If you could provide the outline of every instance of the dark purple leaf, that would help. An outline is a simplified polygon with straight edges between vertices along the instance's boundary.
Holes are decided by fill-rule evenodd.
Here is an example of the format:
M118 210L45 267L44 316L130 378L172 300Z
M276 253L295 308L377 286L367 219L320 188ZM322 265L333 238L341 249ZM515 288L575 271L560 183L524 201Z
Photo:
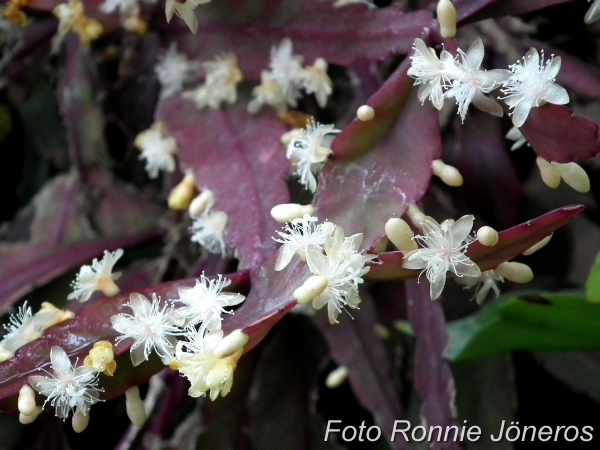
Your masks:
M421 415L429 427L439 426L443 429L456 424L456 408L454 403L456 389L448 361L443 356L448 343L448 337L445 318L441 303L430 300L428 282L407 281L406 285L407 291L408 317L416 336L414 385L422 400ZM457 442L441 443L435 441L431 444L433 449L459 449L463 447Z
M372 413L376 424L381 428L383 436L391 437L395 420L401 420L403 416L402 406L392 380L390 364L382 342L375 334L374 327L378 323L372 297L366 290L361 290L362 301L359 311L353 312L353 319L344 315L340 316L339 323L334 326L329 323L326 312L322 312L315 317L315 323L324 335L327 341L332 357L338 365L347 367L349 371L349 380L355 395L363 407ZM398 435L392 444L395 449L409 449L410 447L403 439L402 435Z
M456 9L457 13L457 19L458 23L464 22L466 20L470 18L479 12L486 9L500 0L456 0L452 2Z
M429 186L431 174L431 162L442 154L437 111L429 104L421 105L406 73L410 61L406 59L394 74L367 103L375 109L375 118L368 122L353 121L336 139L333 145L334 156L325 166L320 178L320 188L315 206L317 214L322 220L327 219L343 227L348 235L361 232L364 236L363 246L367 248L374 246L384 233L383 228L387 218L402 216L409 205L419 201Z
M557 5L574 1L575 0L478 0L474 1L468 0L458 0L455 2L457 9L459 22L463 22L467 19L471 22L482 20L489 18L498 17L507 15L516 16L525 14L547 8Z
M226 2L212 2L197 9L199 28L198 34L194 37L182 21L173 21L170 28L180 28L180 49L195 58L202 60L212 59L222 52L236 52L239 64L246 78L257 81L260 77L260 71L268 68L270 49L286 37L292 38L295 54L304 55L306 63L312 64L316 58L323 57L331 64L348 65L359 59L382 59L392 53L408 54L415 38L419 36L425 27L432 26L431 12L421 11L405 14L395 7L371 10L365 5L352 5L336 9L330 1L306 0L300 2L292 0L237 0Z
M472 242L467 251L467 256L477 263L482 271L493 269L503 262L513 259L529 248L539 242L554 231L568 223L586 208L581 205L574 205L557 209L532 220L526 222L499 233L499 241L495 246L491 247L482 246L478 241ZM387 280L413 278L419 275L419 271L402 268L403 256L400 251L380 253L378 257L382 261L381 265L371 265L371 270L365 277L369 279L382 281Z

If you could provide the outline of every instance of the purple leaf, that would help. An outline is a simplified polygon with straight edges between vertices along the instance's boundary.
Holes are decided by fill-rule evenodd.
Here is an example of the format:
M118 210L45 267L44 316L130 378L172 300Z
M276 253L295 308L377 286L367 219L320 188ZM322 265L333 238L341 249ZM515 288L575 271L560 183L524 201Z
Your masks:
M469 22L477 21L495 17L499 17L507 15L516 16L525 14L547 8L557 5L574 1L575 0L478 0L472 1L470 0L457 0L455 3L459 22L463 22L468 19Z
M395 420L401 420L403 416L403 410L398 395L392 381L390 364L382 342L375 334L374 327L378 323L372 297L366 290L362 290L360 310L353 313L354 319L347 317L340 317L340 323L333 326L328 321L327 315L323 311L315 317L315 323L324 335L330 348L331 355L338 365L347 367L349 371L349 380L355 395L363 407L372 413L376 424L382 429L382 434L388 437L392 436ZM395 449L409 449L410 447L399 434L392 444Z
M400 217L410 205L420 200L429 186L431 175L431 162L442 154L437 111L429 104L421 105L406 73L410 60L406 60L379 91L367 103L375 109L375 118L368 122L354 121L337 137L333 144L334 156L325 166L320 178L319 194L315 205L317 214L322 220L327 219L343 227L347 234L364 233L363 247L373 247L383 235L384 223L391 217ZM363 156L356 156L368 150Z
M285 178L290 169L290 164L285 157L285 151L280 142L280 137L286 130L274 112L268 111L253 117L248 115L243 104L239 103L233 107L219 110L198 111L192 102L176 97L160 104L156 117L165 124L168 133L176 137L179 147L178 157L182 171L193 171L198 190L211 189L215 196L215 210L227 212L228 218L225 239L228 246L235 248L241 268L253 267L263 259L266 251L275 249L275 243L271 238L280 225L271 218L270 211L273 206L290 201Z
M428 282L419 283L410 280L406 285L407 293L408 317L416 335L414 385L422 400L421 414L429 427L439 426L443 429L456 424L456 408L454 403L456 389L448 361L444 358L444 352L448 344L448 337L444 315L441 303L430 300ZM457 442L441 443L434 440L431 449L459 449L463 447Z
M291 0L236 0L227 2L212 2L198 8L199 31L197 36L192 35L182 21L172 21L170 29L179 28L181 32L178 39L181 49L191 56L200 60L212 59L222 52L236 52L239 64L246 78L257 81L260 77L260 71L268 68L270 49L286 37L292 38L295 54L304 55L306 63L311 64L317 57L323 57L331 64L348 65L359 59L381 60L392 53L409 53L414 39L420 35L425 27L433 26L431 12L421 11L405 14L398 8L393 7L371 10L365 5L352 5L336 9L330 1L310 0L299 1Z
M479 266L482 271L493 269L503 262L513 259L529 248L539 242L555 230L567 224L586 208L581 205L573 205L554 210L539 217L503 231L499 233L499 241L495 246L491 247L482 246L478 241L472 242L467 251L467 255ZM378 258L382 261L381 265L371 265L371 270L364 278L380 281L413 278L419 275L419 271L402 268L403 260L402 252L396 251L394 252L386 252L379 254Z

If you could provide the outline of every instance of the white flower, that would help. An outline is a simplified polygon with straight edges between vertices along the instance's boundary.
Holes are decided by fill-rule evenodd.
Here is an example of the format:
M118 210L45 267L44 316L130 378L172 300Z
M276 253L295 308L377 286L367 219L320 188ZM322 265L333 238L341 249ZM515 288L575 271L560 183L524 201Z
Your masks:
M183 4L175 0L166 0L165 7L165 11L167 22L170 22L174 13L183 19L193 33L196 34L198 29L198 22L194 10L198 5L210 2L212 0L186 0Z
M476 291L474 297L477 303L481 305L484 302L490 291L492 291L495 299L499 296L500 292L497 282L505 282L504 278L496 273L494 270L489 270L481 273L480 277L473 277L465 276L461 278L456 278L457 283L465 286L465 288L470 288L476 285Z
M332 152L330 147L333 138L340 130L334 129L334 125L324 125L316 123L312 117L303 131L292 139L287 148L286 157L291 160L296 167L295 173L300 176L300 183L314 193L317 187L317 183L315 175L319 173L325 162Z
M73 291L66 299L71 300L77 299L81 302L88 301L94 291L99 290L108 296L113 296L117 294L119 290L114 281L121 276L121 272L112 273L113 268L116 263L124 253L122 249L119 249L114 252L104 251L104 256L99 262L97 258L93 260L92 265L83 265L75 279L71 284Z
M150 4L155 4L158 0L106 0L99 7L100 11L106 14L112 14L118 10L121 16L125 17L134 14L138 14L140 11L140 3L143 2Z
M202 322L201 331L206 328L210 331L221 328L221 313L228 313L225 307L236 305L244 301L245 296L237 293L220 292L231 284L231 280L222 277L222 275L218 275L218 279L208 279L203 273L194 287L180 287L178 290L180 299L173 301L184 305L174 311L172 320L179 325L187 327L196 325Z
M471 101L478 109L500 117L503 115L503 110L494 100L484 95L499 86L511 76L510 71L500 69L487 71L479 69L484 56L484 48L481 39L477 38L466 53L459 49L458 51L462 59L462 63L458 64L459 76L452 81L451 88L446 91L446 98L455 98L458 105L458 112L461 116L463 123Z
M296 252L304 262L306 260L306 251L309 245L313 245L320 248L324 245L327 238L333 231L335 227L334 223L326 222L317 226L318 218L310 215L305 215L300 219L294 219L283 227L284 231L276 231L280 238L273 238L275 241L284 244L279 248L278 257L275 266L276 271L283 270L291 261Z
M326 60L322 58L317 58L312 66L305 68L300 75L300 81L301 85L307 94L314 94L318 104L322 109L326 106L328 97L332 94L332 82L327 74L328 64Z
M135 367L149 358L150 353L154 349L165 365L169 363L174 353L177 340L175 336L182 332L172 324L172 318L173 308L166 305L159 309L160 299L154 293L152 303L144 296L138 293L132 293L128 305L132 309L133 315L120 313L110 318L114 329L123 335L116 338L116 344L126 339L134 339L130 350L132 363Z
M51 405L55 407L56 414L59 418L66 419L71 411L75 409L86 416L91 406L99 401L98 396L102 390L97 388L98 378L98 373L83 366L73 367L65 351L61 347L53 346L50 352L51 365L54 373L47 376L30 376L28 380L32 387L42 395L47 396L44 407L49 400Z
M194 220L190 229L193 233L191 239L192 241L197 243L206 249L209 253L220 254L224 257L227 253L227 247L224 240L224 233L228 221L228 217L226 213L221 211L209 211Z
M594 2L590 7L586 13L584 17L584 19L585 23L589 24L599 19L600 17L600 0L594 0ZM592 1L593 0L588 0L588 2Z
M183 97L194 101L198 109L202 109L208 107L212 109L218 109L222 103L233 104L237 98L237 84L243 80L243 76L237 64L237 56L233 53L225 55L218 56L215 60L201 63L206 73L205 83L194 90L183 93Z
M138 134L135 139L134 144L141 152L139 159L145 159L146 163L145 168L150 178L156 178L161 170L168 172L173 172L177 166L173 156L177 151L177 141L172 137L163 135L164 131L163 125L158 121L150 128Z
M269 79L277 83L281 88L283 94L290 106L297 106L296 100L301 96L300 90L301 86L301 80L305 70L302 67L303 57L298 55L293 55L293 47L291 39L283 38L279 45L272 47L271 52Z
M415 52L411 59L411 65L406 74L416 79L414 85L421 85L418 92L419 100L423 103L428 98L432 101L433 105L439 110L443 107L444 97L443 88L454 78L460 77L460 73L456 61L450 53L443 50L439 59L433 49L427 47L422 39L417 38L414 42L413 47Z
M161 98L167 98L181 91L185 82L189 80L192 75L200 68L200 63L193 61L189 61L186 55L178 52L176 43L172 43L167 52L158 57L158 62L155 68L155 72L161 85Z
M513 110L511 114L514 126L521 127L525 122L531 108L540 106L547 102L560 105L569 103L569 96L565 89L555 83L555 78L561 67L561 58L552 56L549 60L544 63L544 55L543 50L541 62L538 52L535 48L531 48L523 58L523 62L519 61L511 66L512 75L503 85L502 91L505 95L504 99L507 105Z
M432 218L427 216L422 224L424 235L413 238L425 247L413 251L404 256L403 267L410 269L423 269L430 283L430 296L433 301L441 295L446 279L446 273L450 271L459 277L467 276L474 277L479 277L481 273L478 266L465 255L466 249L471 242L468 238L472 228L474 219L472 215L462 217L451 225L446 222L441 226Z
M312 273L327 278L327 286L322 293L312 300L312 304L315 309L320 309L324 306L328 305L328 317L331 324L338 323L337 316L347 306L356 309L361 300L359 296L358 287L363 281L362 276L371 269L364 266L377 256L375 255L363 255L359 250L363 237L361 233L345 238L343 229L337 226L332 236L327 239L325 246L326 255L321 248L314 245L309 245L306 251L307 262Z
M252 92L253 98L248 104L247 111L251 114L257 113L264 105L268 105L280 112L286 111L288 102L283 92L281 86L276 82L271 80L271 77L269 71L261 71L261 84L255 87Z
M505 137L510 140L515 141L513 145L511 146L511 150L515 150L521 147L525 144L527 143L529 145L526 140L526 139L517 127L513 126L507 133Z
M27 301L25 301L23 305L19 307L19 308L16 314L12 314L9 318L9 324L4 324L3 327L7 332L5 336L4 335L4 340L11 338L18 334L23 328L26 323L31 319L33 315L31 307L27 305Z
M231 355L221 358L216 357L214 352L218 345L223 339L223 333L221 329L210 331L206 333L190 328L186 335L188 342L178 342L176 353L176 361L179 372L185 376L191 384L188 394L193 397L203 396L210 391L210 400L215 400L219 394L223 396L227 395L232 387L234 371L238 361L243 352L243 347ZM183 347L187 347L190 352L183 351Z

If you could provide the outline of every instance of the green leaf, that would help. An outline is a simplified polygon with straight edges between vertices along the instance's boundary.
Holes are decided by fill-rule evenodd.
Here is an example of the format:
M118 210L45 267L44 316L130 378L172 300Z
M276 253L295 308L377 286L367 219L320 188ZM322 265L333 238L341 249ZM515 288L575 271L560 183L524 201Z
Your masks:
M581 295L562 295L543 293L535 295L503 298L483 308L479 313L449 325L450 344L447 355L451 361L469 360L485 356L504 353L516 350L543 351L580 351L600 349L600 305L591 304Z
M586 298L588 302L595 303L600 303L600 253L599 253L593 266L589 277L586 284Z

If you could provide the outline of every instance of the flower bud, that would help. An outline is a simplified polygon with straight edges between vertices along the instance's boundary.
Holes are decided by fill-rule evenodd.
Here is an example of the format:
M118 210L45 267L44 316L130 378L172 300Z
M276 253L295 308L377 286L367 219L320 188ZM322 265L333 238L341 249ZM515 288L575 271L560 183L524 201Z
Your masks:
M325 386L331 389L336 388L342 385L347 379L349 375L349 371L347 367L343 366L339 366L331 372L328 375L325 381Z
M88 409L87 414L83 414L79 408L77 408L74 413L72 419L72 428L76 433L80 433L86 429L89 423L90 415L89 417L90 412Z
M271 209L271 217L275 220L280 223L286 223L294 219L301 218L307 214L312 216L314 213L314 208L312 204L307 205L303 205L292 203L285 204L281 204L277 205Z
M440 33L443 38L450 38L454 37L456 33L457 19L457 15L456 10L454 6L450 0L439 0L436 8L437 14L437 19L440 24Z
M13 358L14 357L14 353L11 351L4 348L5 347L0 346L0 362L6 361Z
M563 164L553 162L551 163L565 183L567 184L575 190L582 193L587 193L590 189L590 181L588 176L584 169L574 162Z
M170 192L168 200L168 205L170 209L183 211L188 209L196 193L195 178L192 173L187 173L182 181Z
M97 341L93 346L89 353L84 360L84 366L97 372L102 372L109 376L113 376L114 372L116 369L116 364L114 357L113 347L111 343L107 341Z
M133 425L138 427L142 427L146 420L146 415L145 408L143 402L140 397L139 387L133 386L126 390L125 394L126 400L126 411L129 418Z
M368 121L372 120L375 116L375 112L373 108L371 106L367 105L361 105L357 110L357 118L362 121Z
M217 358L223 358L231 356L244 347L249 340L249 336L241 331L242 330L238 329L232 332L219 341L215 348L213 352L213 356Z
M485 246L493 246L498 243L499 237L498 232L494 229L488 226L482 226L477 232L477 238L480 243Z
M201 216L211 209L214 205L214 196L212 190L206 189L192 200L187 211L192 219L195 219Z
M520 263L516 262L504 262L497 267L494 271L496 274L510 281L517 283L525 283L530 282L533 278L533 273L530 267L525 264Z
M39 415L42 411L42 407L37 405L33 413L29 415L23 415L21 412L19 415L19 420L21 424L26 425L32 423Z
M549 242L552 237L552 232L551 234L547 236L539 242L523 252L522 254L528 256L526 255L530 255L543 247Z
M425 215L419 208L416 204L411 204L408 208L406 213L409 218L415 227L422 229L422 224L425 219Z
M541 157L537 157L536 162L540 171L540 174L544 183L551 188L556 188L560 185L561 176L553 165Z
M440 178L443 182L449 186L453 187L457 187L462 186L463 182L463 177L457 169L452 166L445 164L442 160L438 159L431 162L432 171L434 175Z
M407 222L399 218L390 218L385 225L385 234L395 247L405 255L409 252L418 248L417 243L413 240L414 234Z
M25 385L20 388L18 399L18 412L24 416L29 416L35 413L36 407L35 396L35 392L29 385Z
M298 288L293 292L292 297L294 299L300 304L307 304L315 298L322 294L328 286L328 282L327 278L319 275L315 275L310 277Z
M381 340L386 340L390 338L391 334L387 327L385 325L378 323L377 322L374 326L374 331L376 336Z

